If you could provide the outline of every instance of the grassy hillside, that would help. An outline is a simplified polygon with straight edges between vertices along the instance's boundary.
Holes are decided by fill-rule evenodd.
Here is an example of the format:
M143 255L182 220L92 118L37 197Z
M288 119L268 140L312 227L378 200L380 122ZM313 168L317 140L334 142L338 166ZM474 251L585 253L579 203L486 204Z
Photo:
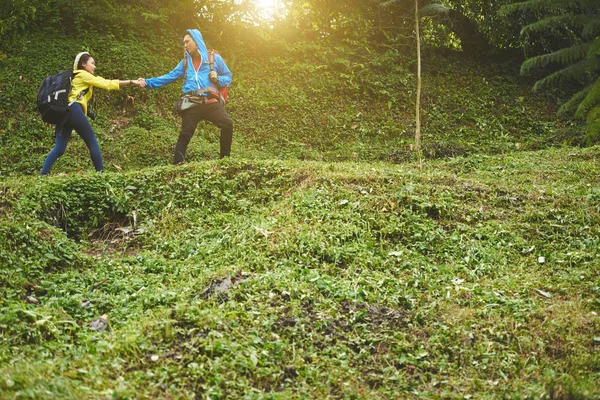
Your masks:
M165 398L539 398L600 398L600 254L600 146L584 147L582 123L555 119L557 95L532 95L529 82L517 77L518 64L491 60L481 64L453 55L425 51L423 104L424 164L419 168L409 147L413 144L414 59L406 50L373 48L350 42L336 46L312 43L245 49L233 43L217 46L235 75L228 109L235 122L232 158L218 161L218 133L215 127L201 124L189 148L187 165L169 166L180 123L170 110L181 89L179 84L153 91L127 87L119 92L96 91L96 131L108 173L95 175L84 144L76 135L48 178L36 176L55 139L35 112L34 97L42 77L68 67L77 51L88 50L97 57L98 74L109 79L154 76L169 71L182 55L177 36L151 32L152 40L125 31L118 37L96 34L76 38L33 32L3 43L0 53L0 269L0 399ZM106 313L108 325L99 331L90 324Z
M308 43L249 53L232 45L219 49L233 71L234 77L228 109L235 122L232 156L257 159L289 159L335 161L373 161L404 162L414 157L409 149L414 139L414 57L404 50L367 48L351 44L330 47ZM580 122L558 121L555 115L556 105L550 97L532 95L529 82L517 77L518 64L494 61L481 65L455 55L442 56L429 51L424 61L423 134L424 155L428 158L452 157L473 154L493 154L583 143L584 130ZM85 48L96 56L99 75L109 78L132 78L162 74L174 67L181 56L177 37L165 37L161 41L145 42L135 37L117 40L109 36L89 35L82 39L31 34L6 47L0 57L0 80L6 83L0 92L0 175L5 176L37 174L54 141L52 128L42 123L35 110L35 93L43 77L69 67L75 54ZM109 171L129 170L167 164L170 160L181 122L172 114L172 106L181 90L180 82L155 91L128 87L119 92L95 91L96 107L99 117L93 124ZM214 127L201 124L190 146L188 160L195 161L217 158L218 153L218 132ZM84 143L75 136L66 153L54 167L54 174L92 169Z
M337 397L364 398L419 397L423 398L508 397L600 398L599 376L600 312L599 238L600 214L599 169L600 147L470 157L427 162L421 171L414 165L235 160L194 162L182 167L162 167L122 173L74 174L63 177L6 179L2 187L0 235L0 398L316 398ZM96 333L88 324L103 314L108 314L109 328Z

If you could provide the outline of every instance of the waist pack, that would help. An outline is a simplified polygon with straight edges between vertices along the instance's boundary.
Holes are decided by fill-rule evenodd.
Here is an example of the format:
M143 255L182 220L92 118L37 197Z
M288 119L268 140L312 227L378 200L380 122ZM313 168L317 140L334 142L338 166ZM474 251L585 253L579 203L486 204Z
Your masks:
M69 119L70 113L68 98L71 88L71 84L76 74L72 71L66 70L44 78L38 89L36 102L38 111L41 115L44 122L61 126ZM88 92L89 88L84 90L79 94L78 99L81 99Z
M216 88L211 86L211 87L200 89L185 93L179 97L174 106L175 113L180 114L184 111L190 108L199 104L205 104L214 102L219 101L224 106L224 101L219 90Z

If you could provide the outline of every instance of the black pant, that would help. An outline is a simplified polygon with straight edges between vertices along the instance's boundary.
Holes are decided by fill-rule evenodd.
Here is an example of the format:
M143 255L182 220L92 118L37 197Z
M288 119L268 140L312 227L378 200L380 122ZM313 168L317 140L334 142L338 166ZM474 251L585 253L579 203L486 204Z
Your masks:
M184 161L187 147L196 130L198 123L202 120L206 120L212 123L221 129L220 136L220 157L222 158L230 155L233 131L233 121L228 115L224 107L218 102L207 104L199 104L182 112L182 126L180 135L176 144L173 164L179 164Z

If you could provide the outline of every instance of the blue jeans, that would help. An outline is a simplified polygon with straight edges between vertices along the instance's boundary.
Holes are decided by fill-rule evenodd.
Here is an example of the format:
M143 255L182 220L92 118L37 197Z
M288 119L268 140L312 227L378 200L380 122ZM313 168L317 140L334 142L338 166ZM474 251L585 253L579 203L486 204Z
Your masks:
M83 112L82 106L75 102L71 107L71 112L68 121L61 127L57 126L55 131L56 141L55 146L48 155L41 171L41 175L47 175L52 167L59 157L63 155L65 151L73 129L75 130L84 141L88 149L96 171L104 171L102 158L99 146L91 126L87 118Z

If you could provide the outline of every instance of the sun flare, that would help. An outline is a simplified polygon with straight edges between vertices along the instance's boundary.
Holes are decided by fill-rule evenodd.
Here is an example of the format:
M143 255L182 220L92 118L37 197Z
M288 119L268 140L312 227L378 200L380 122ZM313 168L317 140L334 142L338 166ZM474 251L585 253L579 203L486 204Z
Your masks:
M275 19L282 16L285 10L285 6L281 0L253 0L257 11L262 19L267 21Z

